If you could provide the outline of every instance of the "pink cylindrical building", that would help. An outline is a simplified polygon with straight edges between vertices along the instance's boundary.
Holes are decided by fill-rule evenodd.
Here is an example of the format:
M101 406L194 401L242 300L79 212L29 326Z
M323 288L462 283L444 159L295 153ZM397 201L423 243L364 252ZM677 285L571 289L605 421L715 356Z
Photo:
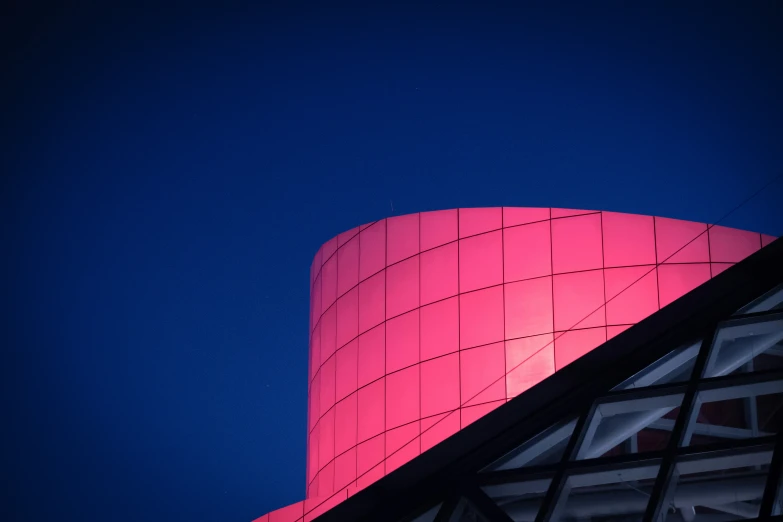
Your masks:
M658 217L583 210L503 207L444 210L386 218L345 232L325 243L315 256L311 272L310 361L308 403L307 500L269 515L268 521L308 519L384 476L485 414L528 389L551 374L772 241L773 237L733 229ZM318 510L313 508L331 496Z

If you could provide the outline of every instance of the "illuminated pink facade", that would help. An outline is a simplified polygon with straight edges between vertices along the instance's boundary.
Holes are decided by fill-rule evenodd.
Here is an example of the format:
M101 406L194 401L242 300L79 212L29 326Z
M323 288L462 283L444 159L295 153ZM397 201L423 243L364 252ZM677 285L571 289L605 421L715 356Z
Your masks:
M385 219L340 234L320 247L312 265L307 470L307 500L261 517L262 522L308 521L393 470L566 365L772 241L773 237L718 226L640 215L563 209L506 207L461 209L419 213Z

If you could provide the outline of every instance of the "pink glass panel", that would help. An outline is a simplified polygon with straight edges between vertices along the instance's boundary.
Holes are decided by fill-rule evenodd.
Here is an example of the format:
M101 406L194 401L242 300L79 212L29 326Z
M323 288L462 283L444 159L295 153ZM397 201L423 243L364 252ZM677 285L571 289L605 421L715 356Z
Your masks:
M657 273L654 265L634 267L609 269L604 272L607 303L606 312L607 323L612 325L635 324L658 310L658 294Z
M319 467L322 468L328 464L334 457L334 437L335 433L334 428L334 409L330 409L320 418L319 437Z
M401 260L409 257L419 252L419 214L411 214L407 215L394 217L387 219L387 265L391 265Z
M460 430L460 411L457 410L450 413L438 415L429 419L423 419L422 422L421 448L423 452L439 443Z
M381 433L384 431L384 411L385 397L384 378L359 389L358 394L358 437L361 442Z
M330 357L335 352L336 346L336 307L333 306L325 312L321 319L321 354L320 358L322 363Z
M608 340L618 335L632 326L630 325L622 325L618 326L607 326L607 339Z
M310 398L310 412L309 410L310 419L309 426L312 431L320 417L320 395L321 391L320 384L320 371L313 379L309 394Z
M388 267L386 271L386 317L390 318L418 307L419 305L419 256L415 256L399 263Z
M458 297L448 299L420 308L420 352L421 360L425 360L459 350L459 320Z
M721 273L729 268L735 264L732 263L711 263L711 276L714 277Z
M585 328L605 325L603 270L556 275L553 280L554 304L554 324L556 332L575 328Z
M654 223L652 216L646 216L609 212L602 212L604 263L605 267L616 267L651 264L656 264Z
M266 514L253 520L253 522L268 522L269 520L269 516L270 515Z
M352 483L356 478L356 449L354 448L338 456L335 460L335 489L340 489Z
M335 237L325 242L322 248L323 252L322 258L324 263L336 252L337 248L337 238Z
M500 399L506 399L505 386L505 357L504 344L500 342L460 352L460 368L461 402L463 406L468 406Z
M335 302L337 295L337 257L333 255L325 264L322 271L322 310L326 310Z
M359 242L358 238L353 238L339 249L337 256L338 260L337 265L338 272L337 283L337 294L338 296L343 294L358 284L359 270L358 271L359 261Z
M420 434L420 428L419 421L417 420L400 427L386 431L385 451L386 457L396 453L406 445L417 438Z
M360 228L359 227L355 227L347 231L339 234L338 233L337 240L338 249L352 239L356 237L359 232Z
M707 230L707 225L703 224L667 218L655 217L657 263L692 263L709 262L709 254Z
M320 374L321 385L320 406L321 415L332 407L335 402L335 357L331 357L322 366Z
M588 215L552 220L552 261L554 273L561 273L602 268L603 264L602 251L601 224L601 214Z
M386 329L386 373L390 373L419 362L419 310L414 310L388 321Z
M424 252L420 255L421 271L421 304L424 305L458 294L458 246L455 242Z
M358 320L359 332L363 332L381 323L385 318L385 272L381 272L364 281L358 286L359 298L359 313Z
M311 316L312 324L313 326L317 324L321 316L322 310L321 273L317 276L312 289Z
M457 210L445 210L443 211L424 212L420 214L421 239L420 237L421 249L423 251L457 240L458 235Z
M334 507L341 502L347 499L347 489L339 492L324 500L316 507L312 509L312 511L307 512L302 522L311 522L319 516ZM335 483L335 489L339 489ZM337 475L335 470L335 472L335 478Z
M508 398L512 398L520 394L538 383L555 372L554 357L554 345L547 341L545 347L537 351L528 358L510 369L506 377L507 389L507 394ZM541 337L552 337L549 335Z
M387 429L395 428L419 418L419 370L418 365L390 374L386 376L386 423Z
M589 352L606 341L606 328L602 327L558 333L555 337L555 367L558 371L570 363Z
M530 280L511 283L505 285L505 318L506 338L510 339L540 334L553 331L552 280L552 276Z
M359 490L363 489L370 485L384 476L384 464L379 464L364 474L358 477L356 483Z
M319 323L314 330L311 341L311 368L310 366L311 374L311 380L320 367L321 341L321 327Z
M777 238L774 236L763 234L761 234L761 241L762 247L764 247L773 242Z
M749 256L761 248L761 241L760 234L718 226L714 226L708 232L709 236L710 256L712 262L721 262L736 263Z
M319 495L324 496L331 494L333 492L334 484L334 462L332 461L323 468L319 474Z
M575 209L557 208L551 208L551 218L560 218L580 215L589 214L597 212L592 210Z
M385 463L387 475L388 474L419 455L420 444L420 440L418 437L404 446L395 453L389 456Z
M353 393L335 405L335 452L339 454L355 446L357 442L357 393Z
M502 400L470 407L463 408L460 410L461 416L461 422L462 428L464 428L503 404L505 404L506 400Z
M310 495L314 497L318 496L319 492L318 489L318 475L316 475L309 485L309 495Z
M323 249L321 246L316 253L316 254L311 265L311 284L313 283L321 268L323 259L322 260Z
M357 472L360 477L377 465L382 462L384 455L384 435L382 434L358 445L357 450ZM358 482L357 486L361 487Z
M318 457L319 437L318 437L320 425L316 425L310 434L309 439L308 469L308 480L312 481L313 478L317 475L318 469Z
M552 273L551 256L550 233L550 221L544 221L537 223L509 228L503 231L504 244L503 248L504 258L504 281L509 282L549 275Z
M709 280L711 274L709 263L703 264L663 265L658 268L658 281L660 301L660 305L662 308L698 286Z
M361 335L358 341L358 386L361 387L382 377L385 372L385 326L383 324Z
M502 228L502 208L461 208L459 211L459 237L462 238Z
M357 390L358 340L355 339L349 343L338 351L336 357L336 400L338 401Z
M510 227L550 219L550 208L531 208L509 207L503 207L503 227Z
M459 371L460 365L459 354L456 353L421 363L421 415L425 417L456 409L460 406L460 376Z
M460 348L463 349L503 340L504 335L503 296L503 290L502 286L499 286L459 295L460 329Z
M304 513L303 510L304 504L303 502L299 502L285 507L269 513L269 522L294 522L303 517Z
M338 299L336 307L337 321L337 330L336 335L338 348L344 345L358 335L358 288L354 288Z
M359 265L359 275L361 281L383 269L386 264L386 220L381 220L360 232Z
M503 279L503 260L502 231L497 231L459 240L459 285L460 292L467 292L500 284Z

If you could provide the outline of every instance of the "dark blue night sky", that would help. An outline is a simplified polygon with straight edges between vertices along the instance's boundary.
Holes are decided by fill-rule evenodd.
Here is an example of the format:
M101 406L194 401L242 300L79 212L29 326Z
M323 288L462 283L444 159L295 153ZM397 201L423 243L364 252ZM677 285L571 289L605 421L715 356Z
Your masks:
M3 475L0 519L11 521L246 521L304 496L309 266L320 244L339 232L388 215L408 212L463 206L553 206L615 210L714 222L783 170L783 5L757 1L628 8L619 3L526 4L510 7L497 4L380 7L377 3L326 8L291 2L215 8L8 11L3 23L2 168L3 296ZM783 184L777 182L721 224L783 236Z

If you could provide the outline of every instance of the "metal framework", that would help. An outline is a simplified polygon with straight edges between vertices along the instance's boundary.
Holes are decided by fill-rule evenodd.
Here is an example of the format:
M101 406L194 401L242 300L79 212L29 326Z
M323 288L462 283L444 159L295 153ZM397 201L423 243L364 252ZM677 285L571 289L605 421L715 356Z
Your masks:
M507 405L506 419L502 419L503 407L466 435L457 434L441 453L451 452L454 462L431 473L418 489L405 490L403 482L428 473L426 454L319 519L336 520L393 520L401 522L511 522L599 521L604 522L720 522L736 520L783 520L783 283L783 245L779 241L727 273L695 299L718 299L707 312L682 319L676 327L670 317L653 318L648 326L640 325L624 339L631 347L611 353L612 342L598 349L576 368L580 372L600 370L601 364L613 360L618 369L577 382L573 373L559 378L571 383L562 400L537 403L535 388ZM772 272L750 284L743 277L763 267ZM687 300L671 313L672 318L688 310ZM549 424L533 433L525 426L541 426L544 418ZM405 506L411 506L405 514L394 515ZM399 506L390 505L392 497L399 499ZM745 281L747 292L735 287ZM645 345L645 335L656 337ZM453 453L464 447L465 455Z

